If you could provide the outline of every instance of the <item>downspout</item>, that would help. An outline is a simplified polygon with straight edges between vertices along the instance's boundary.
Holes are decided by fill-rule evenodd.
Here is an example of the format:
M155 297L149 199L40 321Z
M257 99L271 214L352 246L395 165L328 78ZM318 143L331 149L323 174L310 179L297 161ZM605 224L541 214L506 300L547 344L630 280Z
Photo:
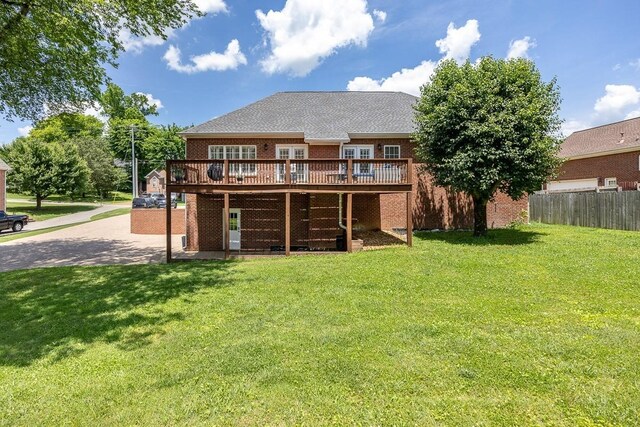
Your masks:
M339 202L339 217L338 226L342 229L346 231L346 227L343 223L343 211L342 198L343 194L341 193L338 194Z

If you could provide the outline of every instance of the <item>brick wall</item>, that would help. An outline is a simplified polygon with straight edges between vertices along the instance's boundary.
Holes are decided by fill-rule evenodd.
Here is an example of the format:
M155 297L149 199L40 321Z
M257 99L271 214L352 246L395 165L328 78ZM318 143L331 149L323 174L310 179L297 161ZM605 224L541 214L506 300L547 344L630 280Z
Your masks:
M263 195L230 195L230 209L240 209L241 247L245 249L268 249L274 245L284 245L285 241L284 227L285 221L285 194L265 194ZM187 206L188 213L187 228L187 250L197 250L214 251L223 249L223 218L224 200L222 195L188 195ZM309 195L299 194L291 194L291 246L306 246L309 242Z
M5 193L6 185L6 171L2 170L0 170L0 210L6 210L6 191Z
M598 178L598 183L600 186L604 185L604 179L613 177L617 178L618 183L623 182L640 182L640 169L639 164L640 150L637 151L583 159L570 160L565 162L561 167L557 180L567 180L589 178Z
M473 227L473 205L471 199L461 193L455 193L446 188L433 185L433 178L427 173L423 171L420 164L414 165L413 178L414 183L412 216L414 229L468 229ZM515 201L501 193L497 193L494 199L487 206L487 214L488 228L502 228L520 217L521 213L528 210L528 197ZM406 228L406 194L380 194L380 229Z
M463 195L434 185L430 176L421 172L421 164L414 164L413 219L413 229L432 229L471 228L473 223L473 209L471 200ZM343 232L338 226L338 198L336 194L292 195L291 245L307 245L312 248L335 248L335 237ZM271 245L284 245L284 195L280 194L265 195L230 195L230 208L241 208L241 248L268 249ZM188 249L193 250L223 250L222 220L223 195L187 195L187 225ZM406 194L356 194L353 198L353 229L369 230L400 228L406 228ZM304 144L303 139L252 139L248 138L208 139L189 139L187 146L187 158L201 159L208 158L208 145L256 145L258 158L276 158L276 145ZM503 227L519 217L522 211L527 209L527 199L513 201L499 193L488 206L488 226L495 228ZM400 145L401 158L414 157L413 143L406 139L364 139L352 140L351 145L373 145L374 158L384 157L384 149L378 149L378 145ZM337 145L309 145L309 158L340 158L340 147ZM346 216L346 196L343 196L343 216Z
M166 209L133 209L131 212L131 234L166 234ZM172 234L185 234L186 230L185 221L185 209L172 209L172 225L171 223Z

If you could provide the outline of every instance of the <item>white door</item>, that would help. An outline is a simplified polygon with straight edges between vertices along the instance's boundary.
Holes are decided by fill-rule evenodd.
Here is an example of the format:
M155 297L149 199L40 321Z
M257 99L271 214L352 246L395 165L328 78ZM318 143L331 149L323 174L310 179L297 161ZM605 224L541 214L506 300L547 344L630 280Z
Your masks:
M307 148L303 146L299 147L293 146L277 146L277 159L283 159L281 160L291 159L291 183L302 182L307 182L308 178L308 164L305 162L296 162L296 160L302 160L307 159L308 155L307 152ZM278 171L277 182L285 182L285 172L286 166L283 164L278 164Z
M231 250L241 250L241 214L240 209L229 209L229 239L230 243L229 248Z
M369 159L373 158L373 146L343 146L343 159ZM353 171L354 175L367 174L372 173L372 165L369 163L354 163L353 167Z

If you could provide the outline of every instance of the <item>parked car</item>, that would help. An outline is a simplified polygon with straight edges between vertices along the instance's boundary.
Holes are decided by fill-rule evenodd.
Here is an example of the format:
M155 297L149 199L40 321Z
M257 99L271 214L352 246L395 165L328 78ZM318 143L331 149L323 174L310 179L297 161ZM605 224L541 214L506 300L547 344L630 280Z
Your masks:
M26 215L7 215L4 211L0 211L0 231L10 229L15 232L21 231L25 225L29 222L29 217Z
M155 200L156 207L161 208L166 208L167 200L166 201L166 196L164 194L160 194ZM175 209L176 207L177 209L177 201L176 199L172 197L171 200L171 207Z
M144 208L151 208L155 206L154 200L148 197L137 197L139 198L134 198L132 202L132 207L133 209Z

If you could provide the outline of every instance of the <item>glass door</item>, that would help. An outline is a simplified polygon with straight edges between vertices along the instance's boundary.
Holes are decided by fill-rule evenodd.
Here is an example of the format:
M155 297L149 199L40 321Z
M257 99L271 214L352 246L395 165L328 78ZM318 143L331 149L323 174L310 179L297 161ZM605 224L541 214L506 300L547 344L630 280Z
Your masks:
M291 159L291 182L293 183L308 182L308 166L307 162L296 162L296 160L302 160L307 159L307 148L305 147L286 146L286 147L279 146L276 153L278 159L282 160ZM277 182L285 182L285 173L286 165L283 163L278 164L277 177Z

